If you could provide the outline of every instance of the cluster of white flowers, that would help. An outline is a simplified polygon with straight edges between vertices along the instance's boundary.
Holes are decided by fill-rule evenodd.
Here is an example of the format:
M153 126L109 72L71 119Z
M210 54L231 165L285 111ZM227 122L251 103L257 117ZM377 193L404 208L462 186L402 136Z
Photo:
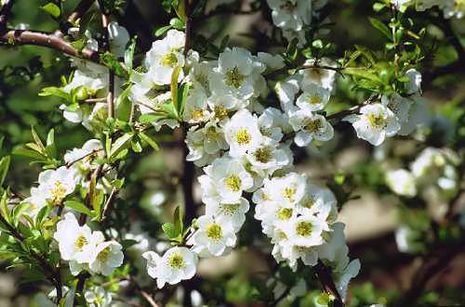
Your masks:
M424 11L433 7L437 7L443 11L445 18L453 18L451 17L462 18L465 13L465 1L461 0L390 0L396 7L400 8L404 7L413 6L416 10L420 11Z
M330 190L311 184L305 176L293 172L293 157L290 147L293 139L297 146L306 146L313 142L329 141L334 136L333 128L321 113L329 100L335 77L334 70L305 69L275 87L282 109L271 107L266 108L258 101L268 93L268 85L264 74L284 67L283 58L260 52L255 56L245 49L238 48L226 49L216 61L200 61L196 52L191 52L188 62L183 58L184 35L172 29L163 40L155 42L147 55L146 63L147 75L142 74L141 79L151 78L151 84L141 92L156 94L153 96L132 94L143 112L151 112L167 100L159 98L167 95L160 85L169 83L177 65L184 65L188 72L185 77L180 73L179 82L190 83L190 88L183 116L184 121L191 125L186 140L189 150L188 160L202 167L205 174L199 177L205 214L196 219L185 247L172 247L161 256L152 250L144 253L149 275L157 280L158 287L194 277L198 258L227 255L236 245L238 233L245 221L251 198L255 204L255 218L262 222L264 233L269 236L274 246L273 254L278 261L286 261L295 271L299 258L302 264L313 266L320 260L339 268L341 290L347 282L343 276L348 269L352 277L357 273L352 266L348 268L347 248L345 242L331 243L334 239L337 213L336 199ZM141 91L141 84L135 84L136 92ZM165 65L165 69L151 69L160 65ZM345 253L339 253L336 249L343 249ZM161 50L161 41L165 47ZM173 45L166 49L168 43Z
M427 193L432 191L432 189L438 189L443 192L456 191L458 184L458 176L456 168L458 162L458 158L456 154L450 150L428 147L422 151L419 155L410 165L410 170L403 169L391 170L386 173L386 182L393 192L399 195L410 197L416 196L419 190Z
M383 143L387 137L392 137L396 135L407 135L413 132L417 128L424 124L425 118L425 108L424 103L421 99L421 74L414 69L409 69L405 75L410 80L406 86L406 90L407 98L395 93L389 96L383 96L380 103L369 104L360 108L359 114L349 115L344 119L351 123L356 131L358 137L367 141L373 145L377 146Z
M70 212L65 214L63 219L57 223L57 229L54 235L54 239L58 242L62 260L68 261L72 275L76 276L83 270L93 273L102 274L106 276L110 275L113 271L123 263L124 256L122 251L122 247L117 241L106 241L102 232L98 231L92 231L88 225L80 226L76 218L73 213Z
M284 37L285 37L290 41L296 37L301 45L306 42L305 32L306 28L309 28L311 24L313 16L317 15L317 11L323 7L327 2L327 0L267 0L267 2L272 11L272 17L274 25L282 29Z

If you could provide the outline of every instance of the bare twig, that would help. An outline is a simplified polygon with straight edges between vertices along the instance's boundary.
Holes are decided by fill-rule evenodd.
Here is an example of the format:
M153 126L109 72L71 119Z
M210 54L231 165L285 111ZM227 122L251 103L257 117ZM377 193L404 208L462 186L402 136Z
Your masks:
M5 31L0 31L0 43L11 46L26 45L33 45L47 47L58 51L64 54L92 61L98 63L99 61L99 56L98 52L85 48L81 51L78 50L62 38L54 34L34 31L8 29Z

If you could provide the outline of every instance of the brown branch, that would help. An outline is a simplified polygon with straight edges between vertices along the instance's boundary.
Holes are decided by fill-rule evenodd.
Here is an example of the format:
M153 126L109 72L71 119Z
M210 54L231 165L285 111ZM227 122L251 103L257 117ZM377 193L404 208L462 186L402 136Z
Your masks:
M92 61L98 63L99 61L99 56L98 52L85 48L81 51L75 48L69 43L64 40L60 37L56 35L48 33L25 30L18 30L8 29L5 31L0 33L0 43L11 46L26 45L33 45L47 47L58 51L64 54Z
M6 24L7 22L13 6L13 0L6 0L6 1L3 5L0 10L0 30L3 30L5 27L6 29Z
M400 306L414 306L415 304L422 294L427 283L436 275L445 269L452 260L459 254L464 251L463 240L450 249L438 256L434 255L436 251L442 249L434 249L434 251L423 258L425 259L415 273L411 281L409 289L405 293L397 305Z
M69 24L73 25L75 24L77 20L81 19L84 14L89 10L95 1L96 0L82 0L77 6L74 11L70 14L67 20Z
M314 268L318 279L323 289L333 300L333 305L331 306L337 307L341 307L345 306L345 305L337 289L332 277L331 270L327 267L319 260L317 264Z

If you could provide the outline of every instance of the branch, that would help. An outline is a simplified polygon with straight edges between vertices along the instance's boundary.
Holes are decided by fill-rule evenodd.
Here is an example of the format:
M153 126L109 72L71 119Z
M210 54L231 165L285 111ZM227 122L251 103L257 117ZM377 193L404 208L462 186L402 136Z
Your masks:
M88 11L95 1L93 0L82 0L77 6L74 11L70 14L67 20L69 24L73 25L75 24L77 20L81 19L84 14Z
M429 260L423 262L422 264L415 273L411 281L410 288L406 292L403 297L398 304L398 306L414 306L417 301L420 297L423 292L424 288L431 279L437 274L444 270L452 260L454 258L459 254L464 251L463 240L458 244L457 244L451 249L436 257L434 256L434 252L424 257ZM433 250L437 252L437 249Z
M332 277L331 270L327 267L319 260L318 263L314 268L317 276L322 286L324 291L333 298L333 307L341 307L345 306L345 305L336 287Z
M84 48L81 52L72 46L72 45L61 38L53 34L34 31L8 29L5 31L0 33L0 43L11 46L22 45L32 45L41 46L53 49L65 54L99 63L99 56L98 52Z
M0 10L0 30L4 30L2 29L6 28L6 24L8 20L9 15L11 14L11 10L13 6L13 0L5 0L3 5Z

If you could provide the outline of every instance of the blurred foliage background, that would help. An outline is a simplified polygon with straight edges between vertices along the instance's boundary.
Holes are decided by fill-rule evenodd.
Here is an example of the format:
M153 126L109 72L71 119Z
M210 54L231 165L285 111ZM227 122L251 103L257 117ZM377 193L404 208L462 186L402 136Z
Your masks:
M325 180L336 172L343 180L345 189L357 188L353 194L358 197L345 204L340 217L346 224L351 256L360 258L362 265L361 273L351 286L350 306L357 306L393 302L409 285L413 272L421 263L420 257L427 248L425 236L429 235L431 220L436 208L427 211L424 201L416 198L408 200L393 196L384 183L384 166L377 157L384 156L401 163L412 161L421 149L428 146L441 147L460 143L455 132L461 128L465 102L465 66L461 73L448 74L423 83L424 96L433 116L432 125L424 134L421 142L407 138L397 138L388 142L380 148L374 149L365 142L356 139L350 125L344 124L338 128L338 139L317 150L310 148L298 153L299 166L313 177ZM86 128L65 121L59 109L61 102L58 98L37 96L42 87L59 85L60 77L70 73L70 59L51 49L33 46L0 47L0 134L4 139L3 152L10 152L14 147L31 140L31 125L43 136L52 128L56 130L57 145L61 152L83 144L90 136ZM170 211L161 208L174 208L180 192L178 186L182 154L176 144L176 136L168 134L159 136L167 145L157 154L148 153L142 158L125 165L130 175L128 187L118 209L145 220L148 234L154 234L162 221L166 220ZM218 260L225 272L212 272L211 268L218 265L207 265L199 270L206 281L202 287L213 294L213 301L244 305L258 303L257 290L261 283L253 282L262 270L269 271L278 269L267 264L269 260L251 250L240 249L227 259ZM356 45L382 51L386 42L380 33L370 25L368 17L375 16L372 1L361 0L330 1L328 13L330 33L324 40L334 43L333 57L342 58L346 50L353 50ZM219 43L224 36L230 35L229 45L245 46L254 51L279 49L262 34L269 29L269 10L265 10L239 16L221 15L205 20L196 30L211 35ZM156 29L169 22L169 17L156 0L127 0L117 19L132 35L137 35L137 50L141 54L151 46ZM438 305L465 304L465 256L461 255L446 265L444 270L429 282L421 299L425 305ZM56 23L47 13L37 8L46 1L30 0L16 0L9 23L13 26L43 31L55 31ZM441 30L424 19L418 18L414 26L427 28L430 41L422 43L435 47L421 70L453 63L458 56L454 48L447 43ZM9 272L4 263L0 286L0 306L27 305L30 294L35 291L35 285L19 283L18 276ZM12 168L7 179L16 192L26 193L40 170L24 158L13 156ZM416 253L400 253L397 248L394 232L400 223L407 222L424 231ZM339 78L337 90L331 101L336 108L354 104L362 99L344 78ZM295 306L312 306L312 294L318 293L318 285L314 284L314 291L300 299L287 301ZM465 46L465 20L452 20L452 27ZM100 22L96 13L89 16L89 31L99 33ZM259 226L249 222L245 233L260 234ZM63 2L66 13L71 11L79 1L67 0ZM120 224L130 229L130 221L125 214L121 214ZM244 245L257 239L242 237ZM281 268L280 274L285 275L287 271ZM242 261L247 256L247 264ZM197 41L200 46L205 42Z

